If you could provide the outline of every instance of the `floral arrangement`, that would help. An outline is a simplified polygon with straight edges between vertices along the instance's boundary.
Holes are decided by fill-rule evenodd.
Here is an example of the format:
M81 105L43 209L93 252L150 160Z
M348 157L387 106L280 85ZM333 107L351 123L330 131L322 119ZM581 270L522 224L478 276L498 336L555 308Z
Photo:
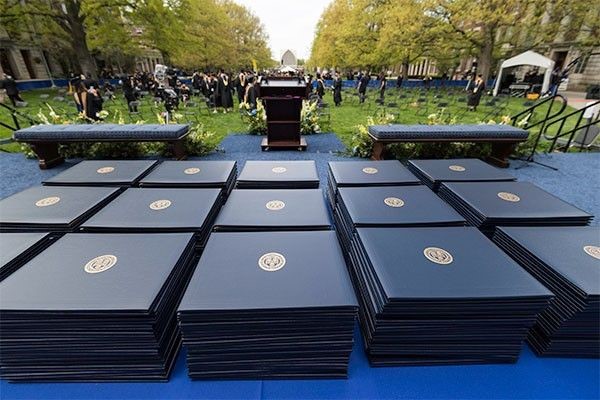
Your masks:
M77 143L59 146L59 153L66 158L132 158L150 155L172 156L171 148L167 143L155 142L138 143L134 142L120 143ZM188 155L195 156L202 156L216 149L218 144L216 136L213 132L205 130L204 124L192 124L184 144ZM76 115L70 115L57 111L47 104L48 112L40 109L36 116L42 124L64 124L97 123L102 122L90 120L83 113ZM104 110L99 113L99 117L103 119L109 118L117 124L125 124L125 120L120 110L114 111L112 117L108 111ZM35 157L31 148L24 143L21 148L27 157ZM181 114L173 113L169 123L174 123L183 118ZM162 114L156 114L157 123L165 124L165 116ZM146 121L137 121L136 124L144 124Z
M247 125L248 133L255 135L259 135L266 134L267 130L267 123L266 112L263 104L259 100L256 109L252 110L250 104L244 102L240 103L239 107L241 112L241 118ZM316 102L311 102L304 100L301 112L301 134L313 134L321 132L320 123L320 118L318 110L318 106Z
M387 114L382 110L373 116L368 117L365 124L356 125L356 132L351 139L351 154L358 157L367 158L371 157L372 154L373 142L368 133L368 126L373 125L384 125L391 124L395 118L393 114Z

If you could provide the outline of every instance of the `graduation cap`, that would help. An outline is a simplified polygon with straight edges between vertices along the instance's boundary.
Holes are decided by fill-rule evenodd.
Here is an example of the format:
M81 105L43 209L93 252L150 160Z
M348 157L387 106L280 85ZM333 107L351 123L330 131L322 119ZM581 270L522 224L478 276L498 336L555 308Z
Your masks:
M355 187L378 186L390 186L419 185L421 181L397 160L373 161L368 161L350 161L328 162L328 186L327 193L332 207L335 205L338 187Z
M309 161L247 161L237 180L237 188L244 189L306 189L319 187L319 180L315 163L312 159Z
M350 271L359 295L361 327L368 357L372 365L433 365L516 362L522 344L538 313L546 307L553 294L495 246L474 227L437 227L433 228L357 228L357 240L352 242Z
M224 192L224 197L228 197L227 196L235 184L237 174L236 161L164 161L138 182L141 187L182 188L221 188Z
M82 381L89 382L145 380L167 380L179 348L179 341L175 310L193 270L190 265L194 258L194 242L190 233L159 234L78 234L67 234L0 283L1 298L0 311L3 327L0 331L0 349L2 353L1 377L13 381Z
M69 187L37 186L25 190L0 201L0 231L44 232L51 231L73 231L84 221L104 206L120 193L120 189L107 187Z
M561 357L600 357L600 227L499 227L494 234L494 242L555 294L550 306L541 313L529 336L529 343L538 355Z
M214 220L221 206L221 189L188 189L166 188L131 188L126 190L116 199L82 225L80 229L87 232L159 233L178 232L194 232L200 246L204 244L207 238Z
M438 194L464 216L470 224L479 228L485 233L492 234L496 226L573 226L589 224L593 216L562 200L528 182L481 182L479 183L443 183L440 187Z
M299 189L293 190L271 189L263 189L257 190L245 189L243 190L234 190L217 218L214 228L215 231L273 231L296 230L326 230L331 229L331 221L322 192L318 189Z
M505 171L499 168L490 165L478 159L429 159L425 160L409 160L407 165L408 169L416 175L422 182L433 190L437 192L442 182L475 182L508 181L514 181L517 179Z
M75 186L116 186L125 187L135 185L158 162L155 160L84 160L74 166L55 176L43 182L46 185Z
M188 375L193 379L325 378L347 376L348 361L353 345L353 330L357 309L357 303L339 246L332 231L313 232L288 232L212 233L178 310L178 316L184 344L187 350Z
M33 232L29 233L0 233L0 282L42 251L51 243L55 236L47 232Z

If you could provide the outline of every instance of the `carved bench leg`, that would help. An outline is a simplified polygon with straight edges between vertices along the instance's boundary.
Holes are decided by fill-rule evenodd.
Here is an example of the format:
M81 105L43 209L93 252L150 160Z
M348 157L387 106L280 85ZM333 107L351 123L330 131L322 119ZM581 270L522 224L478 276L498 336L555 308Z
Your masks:
M375 160L383 160L383 155L385 147L385 144L381 142L374 142L372 153L372 159Z
M179 140L171 143L173 151L174 157L178 160L183 160L187 158L186 150L185 149L184 140Z
M488 157L488 161L493 164L497 166L502 168L506 168L509 166L509 162L508 158L513 151L515 147L515 143L492 143L492 152L490 157Z
M64 162L64 158L59 154L58 149L58 143L33 143L35 144L30 144L33 150L36 154L38 158L39 168L42 169L49 169L60 164Z

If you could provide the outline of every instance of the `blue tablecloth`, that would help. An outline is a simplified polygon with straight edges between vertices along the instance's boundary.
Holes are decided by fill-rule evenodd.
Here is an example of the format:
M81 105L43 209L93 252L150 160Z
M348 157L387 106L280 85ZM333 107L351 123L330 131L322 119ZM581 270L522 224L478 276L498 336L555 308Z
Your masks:
M360 338L357 332L355 348L351 358L348 380L333 380L225 381L192 381L188 378L183 350L179 356L169 383L61 384L14 384L0 381L0 398L4 400L13 399L139 399L201 399L205 398L254 399L272 399L295 398L308 399L337 398L366 399L397 398L453 398L470 399L493 398L543 398L547 399L586 398L597 399L600 395L600 360L537 358L526 345L517 364L468 366L373 368L369 367Z

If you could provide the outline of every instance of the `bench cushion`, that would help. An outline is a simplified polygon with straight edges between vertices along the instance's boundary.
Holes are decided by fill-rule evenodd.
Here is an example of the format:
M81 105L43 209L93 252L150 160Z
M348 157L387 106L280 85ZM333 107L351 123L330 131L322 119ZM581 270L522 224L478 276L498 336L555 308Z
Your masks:
M377 140L388 141L421 141L450 140L454 139L463 141L476 140L507 140L522 141L526 140L528 136L528 131L508 125L406 125L393 124L395 125L373 125L368 127L369 135Z
M71 125L38 125L19 130L14 133L14 140L24 142L66 142L89 141L127 141L131 140L148 141L164 141L181 139L187 135L190 126L183 124L145 124L141 125L135 124L73 124Z

